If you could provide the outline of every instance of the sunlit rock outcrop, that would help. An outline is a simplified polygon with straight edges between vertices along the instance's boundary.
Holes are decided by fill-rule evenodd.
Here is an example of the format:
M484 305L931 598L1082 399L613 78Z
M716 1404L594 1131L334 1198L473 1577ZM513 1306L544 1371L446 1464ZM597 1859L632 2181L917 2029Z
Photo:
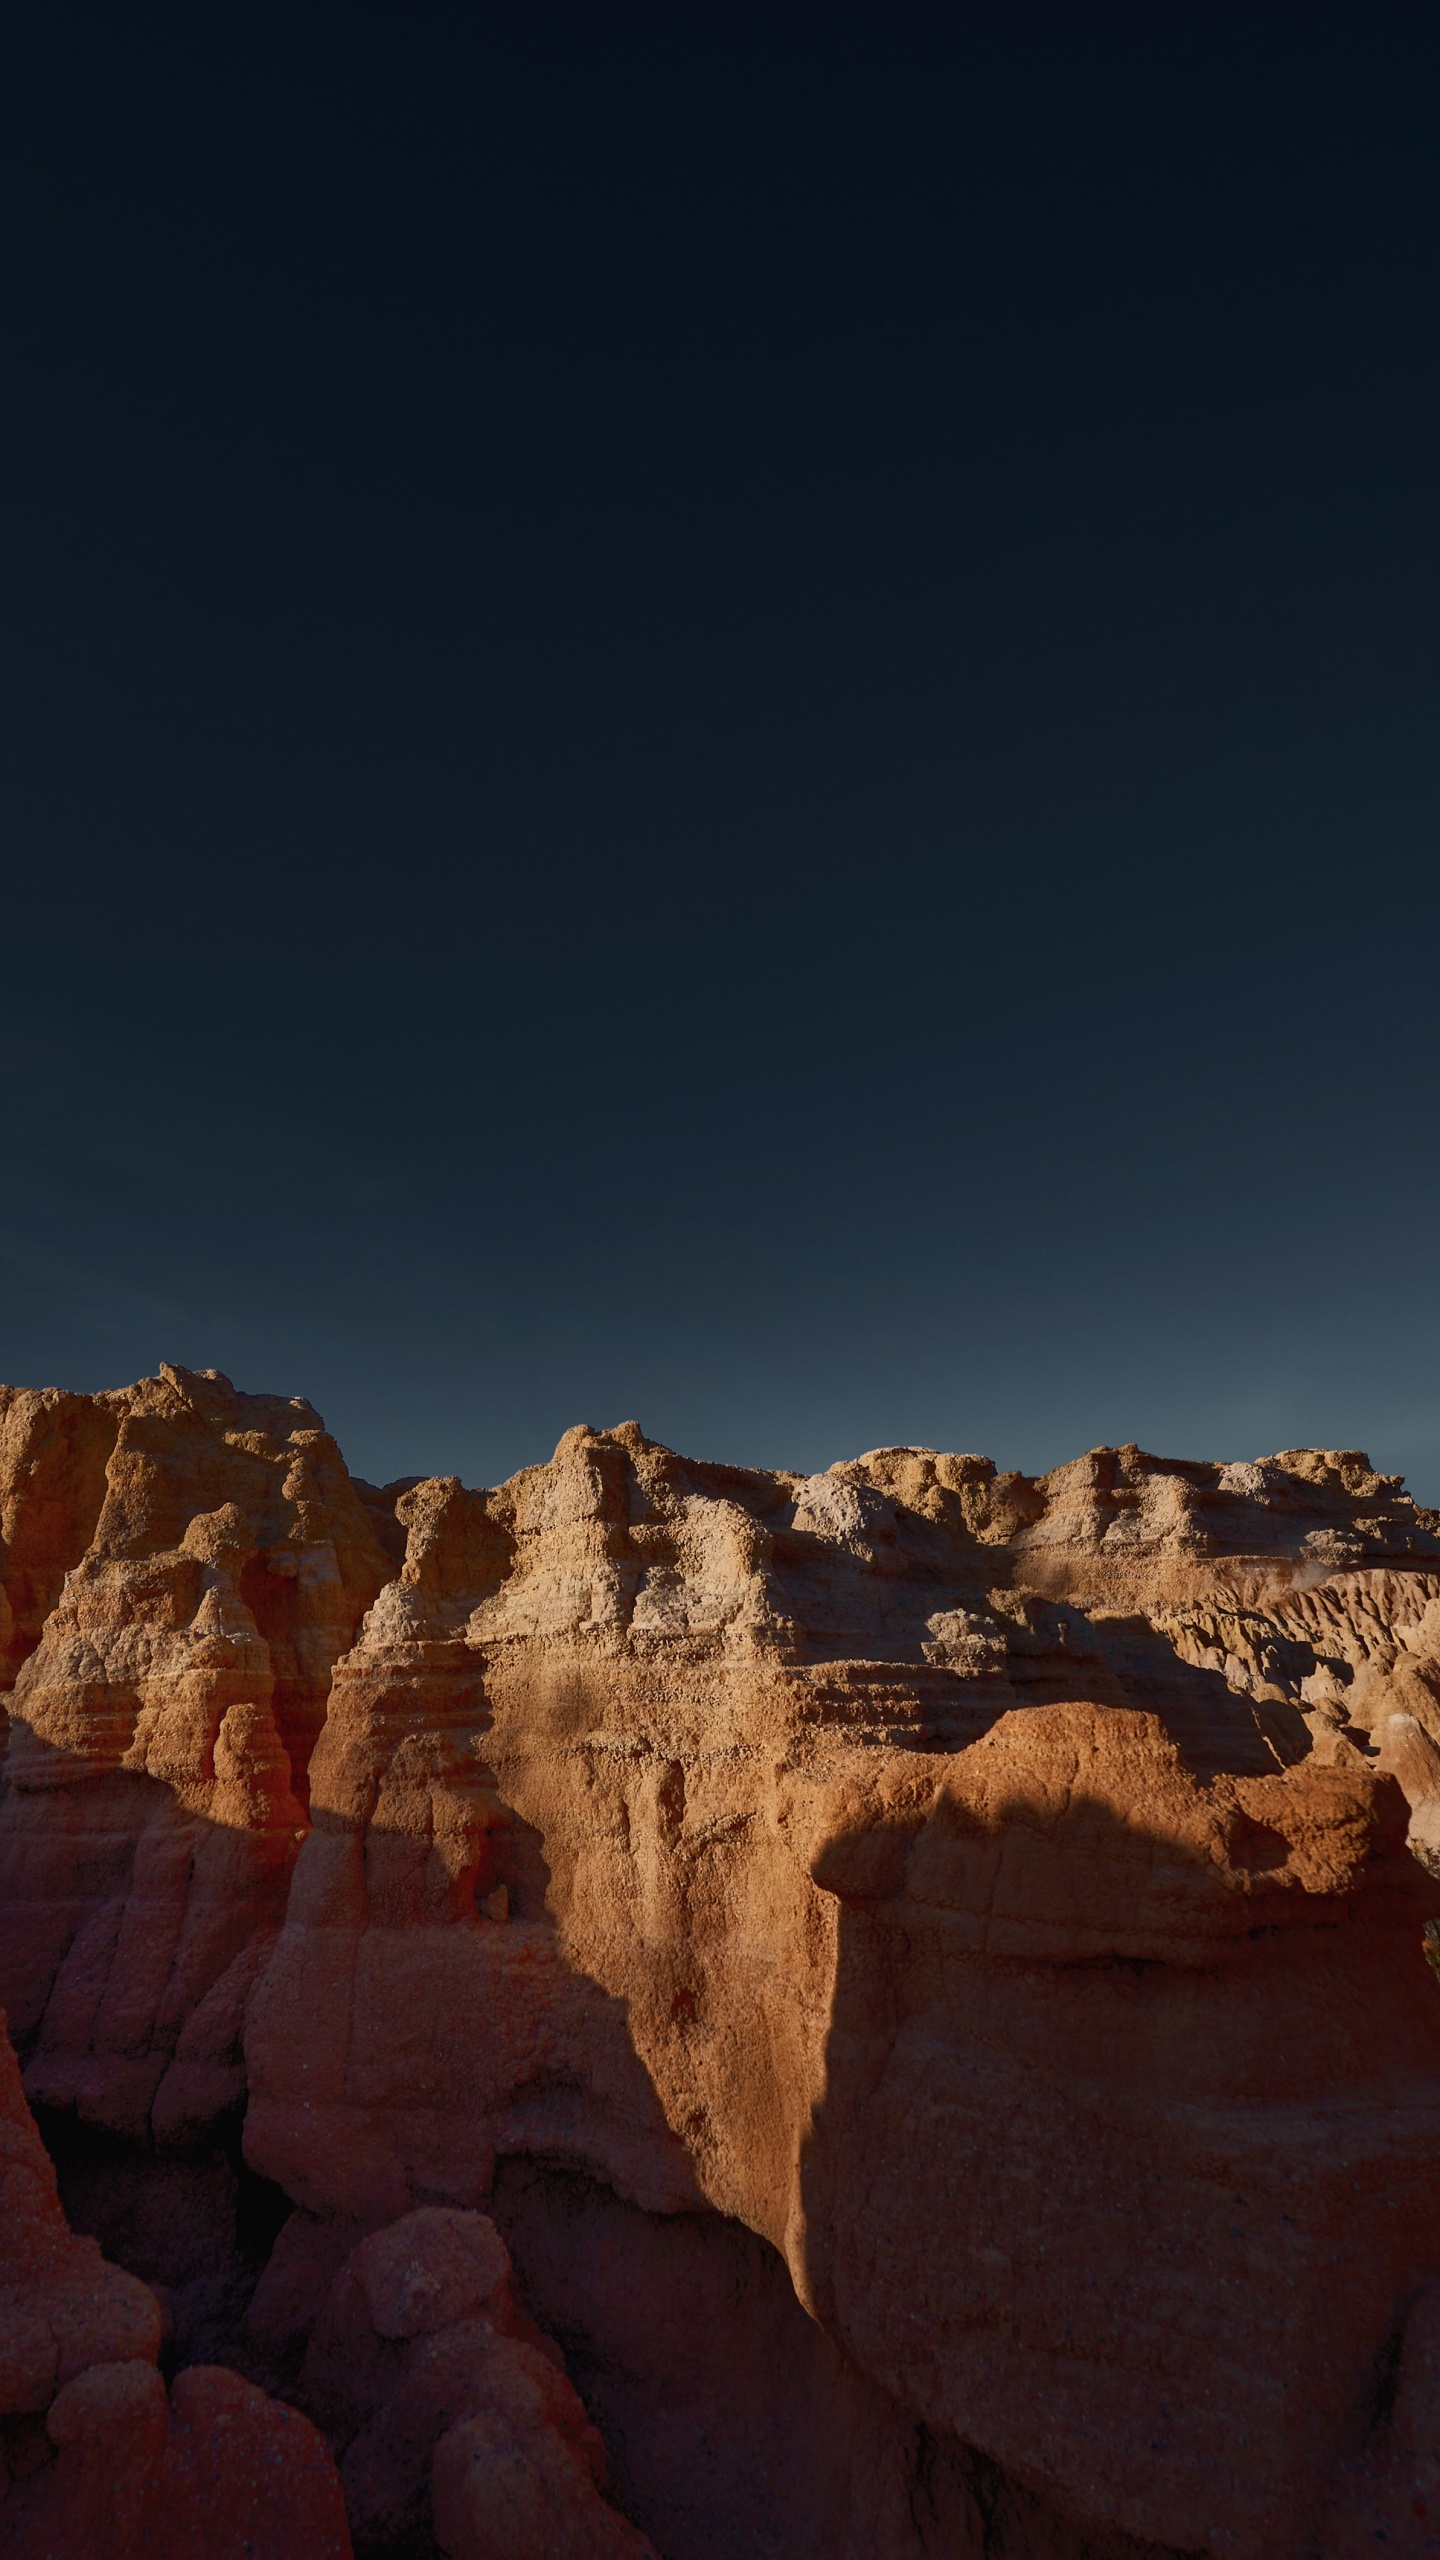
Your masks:
M834 2555L1154 2549L1302 2560L1371 2512L1395 2540L1429 2330L1414 2307L1440 2275L1440 2000L1422 1935L1440 1897L1440 1583L1438 1523L1357 1454L1304 1451L1232 1466L1104 1449L1038 1480L927 1450L883 1450L813 1477L684 1461L633 1426L568 1432L553 1459L488 1492L444 1480L355 1485L310 1409L175 1370L110 1398L38 1400L90 1470L109 1427L102 1500L50 1458L44 1497L74 1547L37 1623L32 1565L3 1810L0 1977L35 2103L167 2163L242 2133L246 2171L295 2207L234 2347L237 2368L297 2390L330 2289L357 2245L420 2214L432 2235L499 2223L523 2294L609 2435L617 2534L638 2530L669 2560L756 2550ZM411 2462L407 2531L464 2537L528 2386L473 2412L471 2453ZM784 2462L758 2419L734 2429L757 2353L784 2421ZM4 1533L33 1557L18 1469ZM660 2369L704 2375L681 2410Z

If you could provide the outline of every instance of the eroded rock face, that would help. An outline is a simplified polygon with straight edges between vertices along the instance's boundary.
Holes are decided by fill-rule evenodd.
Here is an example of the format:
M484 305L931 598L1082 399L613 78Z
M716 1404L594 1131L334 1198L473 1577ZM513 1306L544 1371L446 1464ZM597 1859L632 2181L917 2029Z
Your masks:
M54 1390L30 1391L0 1387L0 1686L8 1690L38 1638L68 1572L87 1552L105 1495L106 1467L128 1405L129 1391L91 1397Z
M1357 1453L1296 1452L1228 1468L1102 1450L1036 1481L932 1451L885 1450L811 1478L690 1463L625 1427L567 1433L553 1460L485 1493L445 1480L357 1488L310 1410L174 1370L100 1404L115 1422L104 1502L23 1663L11 1702L0 1968L35 2098L172 2154L243 2107L246 2158L297 2205L250 2313L254 2355L312 2379L322 2307L358 2242L432 2214L453 2239L502 2196L527 2195L522 2257L563 2323L568 2292L533 2211L555 2177L615 2202L664 2333L683 2334L685 2288L648 2232L749 2234L823 2336L829 2380L768 2310L761 2324L812 2485L743 2522L757 2549L855 2560L939 2550L1162 2550L1301 2560L1382 2502L1393 2540L1422 2437L1429 2329L1414 2307L1440 2275L1440 1999L1422 1949L1440 1855L1440 1534ZM401 2524L366 2508L368 2544L438 2529L461 2551L515 2429L558 2424L532 2336L519 2360ZM721 2559L742 2510L717 2483L709 2528L677 2454L649 2465L627 2445L617 2467L629 2519L671 2560ZM581 2376L612 2429L661 2405L620 2283L573 2296ZM695 2240L697 2271L733 2244Z
M303 1402L237 1395L225 1381L170 1369L118 1397L94 1399L111 1441L88 1543L66 1570L9 1698L13 1722L0 1823L7 1886L0 1915L0 1974L37 2103L69 2106L118 2132L178 2141L209 2126L243 2095L239 2040L245 1991L281 1918L303 1827L307 1760L325 1714L331 1666L392 1568L334 1446ZM63 1421L85 1495L38 1471L13 1490L7 1552L35 1549L26 1496L39 1479L42 1518L75 1521L94 1500L95 1433L82 1430L67 1401Z
M61 2213L54 2172L26 2106L9 2040L0 2033L0 2552L6 2560L51 2560L60 2553L119 2560L347 2560L351 2547L338 2477L323 2441L305 2417L280 2405L231 2371L197 2366L178 2376L170 2395L156 2365L162 2338L161 2306L143 2282L103 2260L95 2241L71 2234Z

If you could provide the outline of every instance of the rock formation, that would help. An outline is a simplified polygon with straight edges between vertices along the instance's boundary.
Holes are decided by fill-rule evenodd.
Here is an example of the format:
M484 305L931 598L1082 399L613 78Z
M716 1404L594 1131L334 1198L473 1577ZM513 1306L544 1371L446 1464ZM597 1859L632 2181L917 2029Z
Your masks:
M569 2560L656 2560L652 2547L600 2494L609 2474L605 2447L566 2377L563 2355L515 2306L509 2258L493 2222L480 2214L430 2208L409 2214L358 2244L340 2267L308 2336L298 2390L341 2454L346 2500L359 2553L386 2554L423 2536L428 2522L452 2560Z
M57 2198L55 2174L24 2101L10 2044L0 2035L0 2550L6 2560L53 2560L56 2555L112 2560L348 2560L351 2546L336 2469L313 2426L229 2370L197 2366L177 2375L169 2395L157 2366L163 2328L161 2305L144 2283L104 2261L95 2242L69 2232Z
M811 1477L683 1461L633 1426L568 1432L551 1461L481 1493L446 1478L377 1489L352 1480L311 1408L175 1369L106 1397L12 1394L0 1406L0 1622L15 1670L0 1833L0 1996L73 2207L128 2264L164 2284L121 2188L253 2215L224 2285L175 2289L177 2393L208 2363L309 2411L338 2454L361 2551L657 2551L667 2560L803 2555L1215 2553L1229 2560L1337 2560L1380 2531L1394 2550L1439 2551L1440 2004L1423 1937L1440 1896L1440 1523L1356 1453L1301 1451L1230 1467L1103 1449L1037 1480L927 1450L884 1450ZM415 2328L385 2328L370 2278L390 2249L435 2287Z

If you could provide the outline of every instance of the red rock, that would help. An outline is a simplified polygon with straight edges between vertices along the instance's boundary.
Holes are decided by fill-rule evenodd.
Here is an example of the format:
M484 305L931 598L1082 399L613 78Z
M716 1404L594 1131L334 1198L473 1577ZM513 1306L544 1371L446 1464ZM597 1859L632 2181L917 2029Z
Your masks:
M296 2201L246 2331L259 2365L295 2376L337 2445L365 2547L413 2526L433 2452L436 2512L456 2551L636 2529L601 2506L516 2309L482 2286L496 2162L558 2164L669 2231L760 2234L826 2338L824 2369L767 2313L772 2395L791 2407L828 2560L979 2546L1113 2555L1132 2543L1230 2560L1302 2560L1371 2509L1389 2533L1425 2467L1426 2345L1402 2315L1440 2275L1440 2006L1420 1942L1440 1895L1404 1843L1440 1857L1440 1526L1354 1452L1299 1452L1232 1468L1102 1450L1033 1482L972 1457L887 1449L812 1478L692 1464L622 1428L568 1433L551 1461L489 1494L416 1482L393 1505L408 1542L398 1574L386 1501L352 1484L309 1412L176 1371L120 1396L105 1502L16 1682L0 1954L34 2093L142 2146L199 2144L244 2096L246 2157ZM725 2526L673 2498L666 2560L723 2560ZM642 2527L665 2500L631 2440L625 2497ZM652 2315L683 2366L690 2311L679 2279ZM1377 2419L1376 2372L1395 2370L1398 2397ZM522 2473L541 2502L505 2523ZM91 1493L62 1505L73 1545Z
M91 2366L138 2359L153 2367L160 2344L161 2314L153 2295L136 2277L104 2262L96 2242L69 2232L60 2207L54 2170L25 2103L9 2039L0 2033L0 2417L46 2411L56 2393Z
M644 2560L653 2546L598 2499L594 2483L592 2445L597 2442L570 2387L536 2350L507 2342L488 2359L478 2385L479 2405L441 2438L434 2453L432 2494L436 2536L450 2560Z
M511 2320L508 2255L492 2222L479 2214L432 2208L414 2213L359 2245L350 2263L362 2289L371 2326L381 2338L403 2339L430 2334L484 2309L499 2326Z
M60 2210L55 2175L23 2098L9 2040L0 2034L0 2419L35 2421L28 2433L11 2431L8 2450L24 2457L0 2477L0 2552L6 2560L54 2560L55 2554L94 2555L101 2560L306 2560L344 2560L351 2547L335 2466L314 2427L229 2372L195 2368L177 2377L169 2400L155 2361L162 2334L162 2306L139 2279L105 2263L94 2241L70 2233Z
M250 2370L272 2387L281 2388L293 2382L317 2319L338 2273L364 2233L353 2219L310 2215L302 2209L293 2212L283 2224L244 2316L244 2348Z
M112 1444L90 1543L68 1572L13 1690L8 1802L0 1813L7 1887L0 1923L0 1978L34 2098L136 2138L191 2141L243 2095L239 2042L245 1996L266 1931L279 1921L306 1818L302 1802L309 1751L324 1714L330 1667L391 1567L319 1417L299 1400L241 1397L219 1376L170 1370L117 1398L88 1400L101 1411L89 1439L66 1407L68 1438L81 1448L72 1499L47 1476L43 1516L75 1523L94 1499L94 1438L103 1422ZM35 1546L29 1477L11 1495L20 1548Z
M336 2470L318 2433L299 2412L284 2408L230 2371L197 2367L177 2375L171 2391L168 2497L173 2512L150 2546L170 2560L188 2560L201 2552L225 2560L347 2560L352 2546Z
M57 1601L67 1572L80 1562L90 1544L106 1493L106 1469L129 1398L129 1391L90 1397L53 1390L29 1391L0 1387L0 1690L7 1689L38 1642L45 1619Z
M1395 2351L1380 2379L1381 2415L1361 2455L1344 2469L1323 2537L1323 2560L1372 2560L1377 2548L1400 2555L1400 2560L1428 2560L1440 2538L1440 2288L1431 2287L1407 2312L1393 2342Z
M10 2560L46 2560L56 2552L104 2554L110 2560L140 2560L163 2500L168 2417L165 2385L152 2363L130 2361L94 2364L64 2387L48 2411L47 2430L57 2458L12 2491L0 2511L0 2548Z
M492 2221L476 2213L420 2209L360 2244L339 2272L311 2337L298 2395L326 2429L340 2464L357 2551L380 2556L433 2529L445 2551L525 2555L525 2560L576 2553L588 2560L655 2560L651 2545L602 2499L608 2469L604 2447L564 2374L560 2352L537 2337L513 2302L509 2258Z
M0 2511L0 2550L7 2560L52 2560L56 2553L96 2555L96 2560L349 2560L351 2545L338 2478L325 2446L310 2423L226 2370L195 2367L177 2376L167 2407L165 2385L151 2364L131 2362L92 2366L57 2395L46 2421L57 2459L12 2490Z

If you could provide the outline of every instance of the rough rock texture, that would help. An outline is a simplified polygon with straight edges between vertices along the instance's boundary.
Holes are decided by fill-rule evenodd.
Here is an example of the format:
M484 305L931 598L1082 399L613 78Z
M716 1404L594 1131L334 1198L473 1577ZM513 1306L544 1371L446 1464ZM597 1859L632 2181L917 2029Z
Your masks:
M107 1466L128 1400L127 1391L93 1397L53 1390L29 1391L0 1387L0 1685L8 1689L38 1638L68 1572L86 1554L105 1495Z
M53 1605L15 1680L0 1851L7 1880L0 1930L0 1965L14 2034L31 2056L26 2085L37 2104L68 2106L117 2132L179 2141L242 2099L239 2039L246 1989L281 1917L302 1830L306 1766L325 1713L331 1667L391 1568L333 1444L303 1401L237 1396L225 1381L172 1371L100 1404L112 1439L91 1535L78 1560L27 1527L26 1485L38 1481L44 1522L74 1524L85 1505L60 1498L55 1463L14 1480L6 1553L45 1552L55 1567ZM95 1442L67 1411L63 1418L91 1504Z
M603 2500L608 2468L604 2445L566 2377L561 2352L516 2310L507 2253L492 2220L478 2214L431 2208L414 2212L358 2244L339 2269L310 2334L297 2394L325 2429L338 2456L357 2553L382 2555L423 2541L431 2521L443 2551L469 2560L656 2560L651 2544Z
M55 2174L25 2103L9 2040L0 2034L0 2554L7 2560L81 2560L345 2560L351 2547L335 2465L312 2424L229 2371L196 2367L178 2376L169 2397L156 2362L162 2339L162 2308L142 2281L103 2260L95 2242L69 2232L57 2198Z
M246 2162L295 2205L228 2360L315 2403L335 2296L355 2302L357 2245L434 2213L456 2248L483 2208L507 2232L527 2306L559 2340L609 2447L623 2522L602 2506L562 2379L534 2335L514 2336L462 2420L426 2436L451 2384L402 2376L341 2447L362 2548L468 2551L537 2427L596 2534L643 2532L667 2560L753 2552L880 2560L916 2552L1339 2554L1376 2532L1428 2551L1433 2284L1440 2280L1440 2000L1421 1942L1440 1872L1440 1524L1356 1453L1299 1452L1227 1467L1104 1449L1037 1481L929 1450L884 1450L810 1478L685 1462L631 1426L568 1432L552 1460L487 1493L447 1480L356 1486L309 1409L176 1370L109 1398L19 1397L4 1517L12 1623L26 1625L0 1825L0 1981L37 2105L107 2131L161 2182L243 2116ZM356 2444L409 2445L404 2497Z

